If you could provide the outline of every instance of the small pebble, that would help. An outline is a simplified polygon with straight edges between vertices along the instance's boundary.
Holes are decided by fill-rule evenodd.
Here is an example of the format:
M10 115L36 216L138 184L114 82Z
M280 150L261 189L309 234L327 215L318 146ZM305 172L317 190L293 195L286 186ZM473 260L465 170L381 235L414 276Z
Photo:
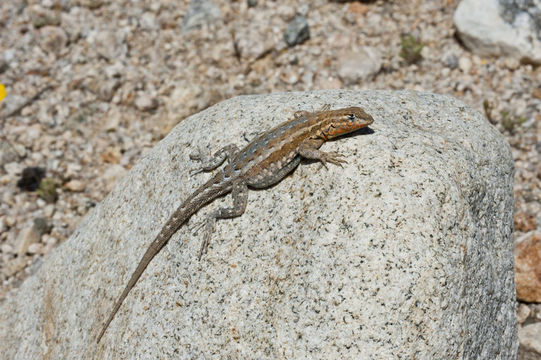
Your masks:
M39 236L31 226L30 228L26 228L22 230L16 240L15 248L15 252L20 256L22 256L27 253L30 245L39 242Z
M28 248L27 253L31 255L39 253L41 253L43 249L43 244L39 243L32 243Z
M152 97L144 93L140 93L135 100L135 104L134 104L137 109L141 111L150 111L156 109L158 106L158 100L154 97Z
M468 57L464 56L463 56L459 58L458 62L458 66L460 70L464 73L468 74L470 71L472 67L472 62Z
M80 192L84 190L86 185L85 183L79 180L72 180L63 185L67 190L75 192Z
M13 252L13 247L10 245L6 243L5 243L1 245L0 246L0 251L5 254L12 254Z
M287 45L291 47L304 42L309 39L310 35L308 23L305 17L298 15L291 21L287 29L284 34L284 38Z
M456 69L459 65L459 61L458 57L454 54L448 54L443 58L443 62L446 67L452 69Z

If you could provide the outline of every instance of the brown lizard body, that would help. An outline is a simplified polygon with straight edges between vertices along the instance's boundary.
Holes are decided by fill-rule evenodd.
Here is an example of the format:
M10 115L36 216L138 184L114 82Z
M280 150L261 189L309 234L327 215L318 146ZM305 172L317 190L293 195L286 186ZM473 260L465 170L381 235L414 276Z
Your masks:
M211 171L217 168L228 158L229 162L226 166L185 200L169 219L146 251L114 306L97 339L99 342L123 302L150 262L166 244L175 232L197 211L218 197L231 192L233 200L233 207L217 209L207 219L203 240L199 253L199 259L206 252L216 219L231 218L244 214L247 203L248 188L266 188L280 181L297 166L302 158L318 160L326 166L326 162L338 165L347 162L337 153L318 150L325 141L370 125L373 121L372 117L359 107L353 107L331 110L326 106L321 111L311 112L297 112L292 120L283 123L256 138L240 151L235 145L229 145L216 152L212 160L202 167L202 171Z

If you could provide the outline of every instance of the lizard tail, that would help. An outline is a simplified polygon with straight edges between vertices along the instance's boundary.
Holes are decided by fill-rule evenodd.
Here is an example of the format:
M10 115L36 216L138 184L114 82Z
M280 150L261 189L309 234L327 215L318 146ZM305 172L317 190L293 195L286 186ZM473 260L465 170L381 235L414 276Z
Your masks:
M144 254L123 291L114 306L97 339L98 344L125 299L151 261L167 243L175 232L195 213L202 207L217 197L230 191L231 187L231 183L222 181L221 174L211 179L197 190L176 210L163 227L158 235L148 248Z
M160 233L147 249L134 272L133 273L128 283L120 296L116 302L110 315L104 325L97 339L98 344L109 325L115 316L120 307L130 291L134 286L152 259L156 256L169 240L172 235L173 226L171 221L174 217L173 215L165 227L164 227ZM185 220L181 223L176 223L177 225L175 231L180 227Z

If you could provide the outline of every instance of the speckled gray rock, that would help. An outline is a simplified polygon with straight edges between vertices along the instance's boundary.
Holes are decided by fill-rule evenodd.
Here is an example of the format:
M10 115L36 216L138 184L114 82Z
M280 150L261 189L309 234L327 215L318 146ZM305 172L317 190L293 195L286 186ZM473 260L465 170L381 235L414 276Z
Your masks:
M454 22L459 34L465 45L475 53L485 56L508 56L521 60L541 64L541 25L539 21L541 17L541 1L537 0L462 0L457 9L454 16Z
M517 343L511 230L513 204L512 191L513 165L510 150L502 136L478 113L453 98L413 92L386 92L324 91L239 97L221 103L183 121L124 177L110 195L89 214L72 237L49 256L39 270L0 306L0 352L9 359L70 358L118 359L125 358L360 359L378 358L459 359L510 359L516 357ZM293 111L319 109L326 103L335 108L354 105L364 107L375 119L371 134L363 133L325 144L323 150L343 152L349 162L342 168L334 166L325 171L318 162L301 165L293 174L271 189L250 192L246 213L237 219L219 221L207 255L200 262L195 259L201 240L193 229L218 203L207 207L178 232L151 264L131 292L99 345L95 343L100 327L141 256L170 214L210 174L189 175L189 170L199 166L187 156L199 149L210 152L232 142L242 146L251 138L290 117ZM227 197L216 202L229 203Z

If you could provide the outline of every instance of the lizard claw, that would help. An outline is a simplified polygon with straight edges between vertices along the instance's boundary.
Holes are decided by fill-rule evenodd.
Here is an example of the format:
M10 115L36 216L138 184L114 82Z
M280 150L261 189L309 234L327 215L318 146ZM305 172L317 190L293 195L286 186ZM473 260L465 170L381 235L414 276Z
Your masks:
M337 165L343 168L342 164L347 163L347 162L340 153L334 152L330 152L328 153L324 153L324 154L320 159L320 160L325 168L327 169L326 162L327 164L327 162L332 164Z
M200 261L202 257L207 251L209 243L208 239L206 238L202 241L200 249L198 253L198 261Z
M200 222L196 224L194 228L193 235L197 235L198 231L205 225L205 221L200 221Z

